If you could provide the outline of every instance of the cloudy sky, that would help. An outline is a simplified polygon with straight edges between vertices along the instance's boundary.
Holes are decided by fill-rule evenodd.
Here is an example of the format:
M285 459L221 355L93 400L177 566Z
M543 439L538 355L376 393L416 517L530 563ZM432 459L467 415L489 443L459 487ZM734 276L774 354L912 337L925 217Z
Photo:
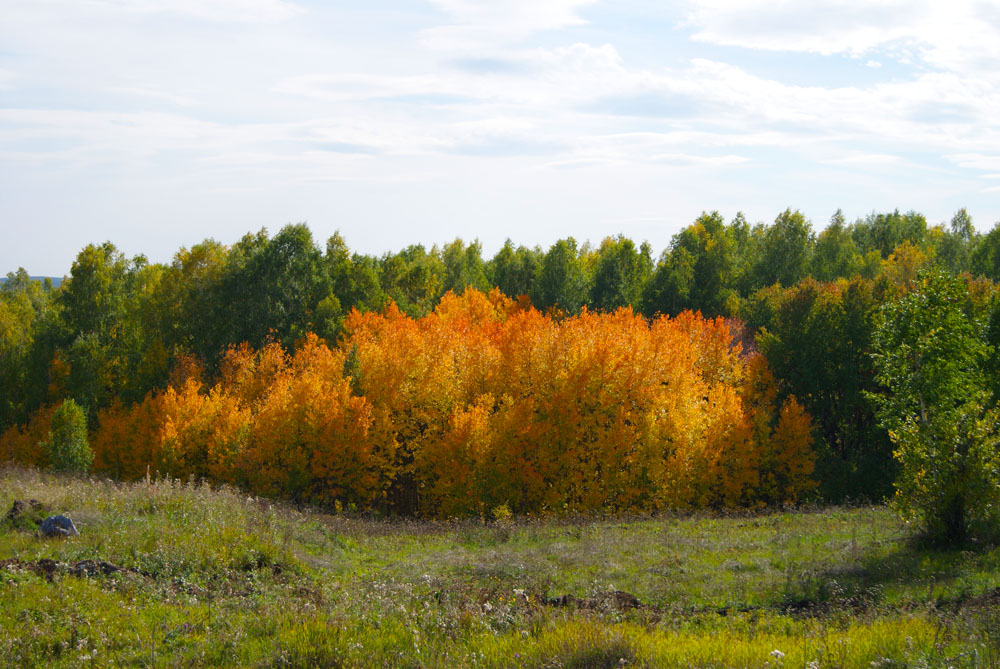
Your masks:
M509 237L517 243L547 246L562 236L593 241L620 233L662 249L677 230L708 208L770 222L785 207L799 208L821 229L838 207L852 220L874 210L917 209L936 224L966 206L981 231L1000 220L1000 11L996 2L917 0L606 0L382 0L317 2L293 0L0 0L0 275L24 265L32 274L64 275L81 246L109 239L125 252L168 262L177 249L211 237L230 244L248 231L305 220L321 243L338 228L354 250L378 254L408 245L479 238L490 255Z

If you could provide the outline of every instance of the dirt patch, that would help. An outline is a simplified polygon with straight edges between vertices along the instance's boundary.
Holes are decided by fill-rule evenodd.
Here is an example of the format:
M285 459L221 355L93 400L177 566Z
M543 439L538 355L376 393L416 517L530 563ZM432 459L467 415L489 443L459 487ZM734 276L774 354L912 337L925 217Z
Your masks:
M109 576L120 573L132 573L147 576L137 570L130 568L124 568L102 560L84 560L74 563L69 563L48 559L41 559L34 561L24 561L17 559L0 560L0 570L15 571L29 571L52 581L56 575L67 574L78 577L88 577Z
M40 524L45 517L48 511L47 507L36 499L29 499L27 500L15 500L6 514L4 518L4 523L8 524L17 529L32 531L37 530Z
M542 600L547 605L557 607L572 607L580 609L609 611L614 610L620 611L634 609L647 608L634 594L618 590L613 590L608 592L599 594L593 597L580 598L569 594Z
M39 510L43 509L43 505L39 501L32 499L27 500L15 500L12 505L11 509L7 513L5 517L5 521L12 522L25 513L32 510Z
M1000 607L1000 587L998 587L976 596L963 597L953 602L954 608L968 608L972 609L989 608L991 609Z

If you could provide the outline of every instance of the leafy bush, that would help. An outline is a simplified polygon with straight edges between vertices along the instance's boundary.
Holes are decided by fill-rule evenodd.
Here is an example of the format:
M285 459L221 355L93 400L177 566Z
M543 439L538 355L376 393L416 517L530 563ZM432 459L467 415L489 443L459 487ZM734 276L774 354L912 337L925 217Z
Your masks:
M57 471L84 473L88 472L93 461L93 454L88 444L86 418L83 410L73 399L67 399L57 408L52 417L51 428L47 440L40 445L42 450L46 453L50 467Z
M894 454L902 466L896 485L896 502L905 514L920 517L931 537L955 544L964 540L973 525L996 520L1000 498L1000 455L998 451L1000 414L991 396L985 368L991 348L984 340L985 327L976 309L970 307L968 291L961 280L937 271L920 275L919 283L911 293L883 308L873 342L877 379L887 387L889 393L873 396L879 408L878 415L896 447Z

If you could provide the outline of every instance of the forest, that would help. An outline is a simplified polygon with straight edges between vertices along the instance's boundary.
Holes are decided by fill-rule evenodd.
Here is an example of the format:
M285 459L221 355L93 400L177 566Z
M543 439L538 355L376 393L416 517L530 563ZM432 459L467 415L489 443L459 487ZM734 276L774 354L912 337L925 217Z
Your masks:
M481 244L458 239L441 247L412 246L378 257L354 253L338 233L321 246L304 223L247 235L229 246L211 239L177 251L169 265L124 256L111 242L82 248L60 287L31 279L23 269L9 275L0 289L0 458L36 467L57 465L48 445L56 416L70 401L83 415L90 453L82 468L119 479L138 479L155 473L234 484L257 493L323 505L442 517L490 514L500 508L522 513L748 507L814 501L886 500L896 489L908 428L889 400L903 395L900 372L884 354L910 342L905 332L893 341L887 319L930 312L912 296L944 294L967 339L951 343L977 351L962 367L961 397L980 397L973 421L986 422L1000 390L1000 301L1000 224L980 235L963 209L948 224L930 225L919 212L873 213L851 223L838 211L820 231L799 211L785 210L770 224L706 213L675 235L657 259L649 243L611 236L595 246L566 237L545 250L506 243L492 258L483 258Z

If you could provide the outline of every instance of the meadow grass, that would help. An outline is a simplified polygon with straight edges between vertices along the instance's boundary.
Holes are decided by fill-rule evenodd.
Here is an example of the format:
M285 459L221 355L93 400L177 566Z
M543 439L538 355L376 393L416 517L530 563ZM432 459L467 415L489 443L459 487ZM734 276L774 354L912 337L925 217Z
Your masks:
M377 520L300 509L201 484L164 480L119 484L17 469L0 471L0 514L17 500L38 499L49 513L67 513L77 525L81 536L56 540L35 537L33 515L0 527L0 666L381 666L388 667L843 666L1000 666L1000 548L987 544L953 552L924 548L888 508L833 508L722 516L520 519L502 522ZM86 560L107 562L122 569L108 574L73 574L73 567ZM61 563L44 571L41 560Z

